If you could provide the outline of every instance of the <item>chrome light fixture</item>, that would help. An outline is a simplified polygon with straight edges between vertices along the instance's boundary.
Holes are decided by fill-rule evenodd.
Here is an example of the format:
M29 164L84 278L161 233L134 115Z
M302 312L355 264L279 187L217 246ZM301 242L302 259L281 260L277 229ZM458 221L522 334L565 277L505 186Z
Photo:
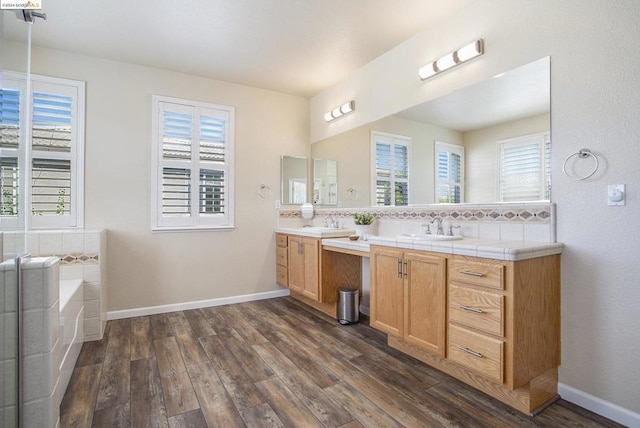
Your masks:
M453 52L443 56L420 68L418 73L421 80L425 80L439 73L454 67L481 55L484 53L484 44L482 39L479 39Z
M325 121L329 122L351 112L355 110L355 102L356 101L352 100L346 103L345 103L340 106L333 109L325 114L324 117Z

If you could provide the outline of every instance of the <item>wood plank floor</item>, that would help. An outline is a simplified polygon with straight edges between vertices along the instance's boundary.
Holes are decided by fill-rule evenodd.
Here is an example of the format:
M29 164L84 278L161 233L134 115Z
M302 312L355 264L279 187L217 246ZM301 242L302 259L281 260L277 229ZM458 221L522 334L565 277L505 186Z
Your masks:
M350 326L341 326L334 320L290 298L289 297L120 320L109 321L103 341L85 342L61 407L61 427L299 427L536 427L615 427L615 423L562 400L554 404L534 418L530 418L442 373L387 346L385 335L369 327L366 321Z

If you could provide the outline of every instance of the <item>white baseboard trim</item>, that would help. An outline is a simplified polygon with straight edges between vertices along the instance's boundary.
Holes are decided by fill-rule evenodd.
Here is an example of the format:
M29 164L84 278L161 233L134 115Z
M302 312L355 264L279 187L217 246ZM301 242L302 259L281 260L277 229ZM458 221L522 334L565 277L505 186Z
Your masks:
M165 305L139 308L115 311L109 311L106 319L111 320L151 315L186 310L246 302L287 296L291 295L288 289L281 290L221 298Z
M613 403L604 400L585 392L566 385L562 383L558 383L558 393L563 399L626 426L630 428L640 428L640 414L631 411Z

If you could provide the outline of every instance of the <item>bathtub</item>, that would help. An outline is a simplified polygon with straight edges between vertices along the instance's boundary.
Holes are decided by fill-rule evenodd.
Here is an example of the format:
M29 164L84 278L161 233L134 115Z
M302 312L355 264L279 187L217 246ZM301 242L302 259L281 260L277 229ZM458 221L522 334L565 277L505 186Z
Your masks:
M72 374L84 340L83 324L84 312L83 279L73 279L71 280L60 280L59 297L59 308L60 314L59 321L60 367L59 383L60 401L66 390Z

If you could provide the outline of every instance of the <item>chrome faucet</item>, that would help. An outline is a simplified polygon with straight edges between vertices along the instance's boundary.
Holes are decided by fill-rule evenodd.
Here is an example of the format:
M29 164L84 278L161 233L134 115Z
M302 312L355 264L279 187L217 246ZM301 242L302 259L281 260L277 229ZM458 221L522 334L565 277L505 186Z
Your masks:
M431 220L432 223L435 222L437 223L437 230L436 234L439 235L445 235L442 223L442 218L438 217L436 217Z
M431 224L429 223L423 223L421 226L426 228L425 234L429 235L431 234L431 230L430 228Z
M330 216L325 216L325 227L327 227L337 229L338 227L338 222L335 220Z

